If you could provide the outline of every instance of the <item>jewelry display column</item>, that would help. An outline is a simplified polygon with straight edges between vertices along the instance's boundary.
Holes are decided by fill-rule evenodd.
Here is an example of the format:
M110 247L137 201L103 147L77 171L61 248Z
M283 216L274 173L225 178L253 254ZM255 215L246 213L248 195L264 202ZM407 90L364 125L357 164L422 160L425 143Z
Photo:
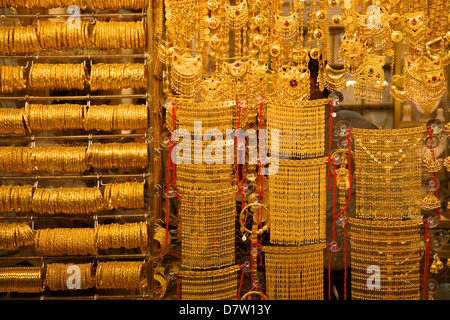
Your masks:
M299 101L270 98L267 104L267 128L270 133L269 144L272 160L275 155L279 157L278 164L270 164L274 174L269 176L270 210L270 242L274 246L264 246L266 275L266 292L268 299L323 300L323 274L324 252L326 237L326 183L327 159L323 156L325 151L324 144L325 107L329 100L324 99L307 101ZM274 138L274 129L278 130L278 142Z
M175 189L180 202L179 213L181 217L181 267L186 269L178 273L181 278L181 291L182 299L237 299L237 272L240 268L235 265L235 236L236 196L238 191L233 179L234 148L231 149L230 158L227 162L227 138L224 132L233 126L233 104L221 102L196 102L192 99L171 96L172 106L168 106L166 118L168 126L172 131L172 139L181 140L170 148L169 165L167 176L173 179L167 186Z
M351 262L352 266L351 285L352 299L383 300L383 299L398 300L404 299L408 300L419 299L420 295L420 227L422 220L420 205L422 177L422 163L423 127L416 128L379 130L374 130L353 128L351 132L354 139L354 153L356 184L356 217L349 219L351 226Z

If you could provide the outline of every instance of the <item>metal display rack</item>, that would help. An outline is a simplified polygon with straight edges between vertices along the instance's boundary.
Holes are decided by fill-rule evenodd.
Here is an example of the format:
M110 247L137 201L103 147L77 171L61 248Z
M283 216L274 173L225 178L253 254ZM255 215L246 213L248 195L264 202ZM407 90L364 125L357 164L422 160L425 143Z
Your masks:
M117 174L95 169L79 174L47 174L40 172L34 172L27 174L15 175L0 173L0 184L13 181L39 181L68 180L72 179L96 182L99 186L103 180L113 181L120 180L126 181L143 179L146 189L144 193L146 208L135 210L127 209L122 212L112 214L108 212L98 214L62 216L48 215L35 215L31 213L4 214L0 215L0 222L9 221L20 221L30 223L33 230L35 222L58 221L91 221L95 227L101 221L105 220L130 219L134 221L145 221L147 225L148 237L148 249L146 253L131 253L86 255L82 256L47 256L37 253L33 255L16 253L0 256L0 262L4 265L9 262L41 260L43 279L45 274L44 267L49 259L66 263L82 260L91 261L95 266L99 261L110 260L142 260L147 267L147 289L141 294L104 294L95 288L93 293L76 295L72 293L66 296L59 294L55 295L50 291L46 290L32 295L28 294L14 293L14 299L68 300L133 299L153 299L153 276L154 272L153 247L153 240L155 217L153 205L154 201L154 191L152 167L153 159L153 108L152 53L153 3L149 0L149 5L140 12L120 13L84 13L76 16L82 19L91 19L95 22L101 18L139 18L144 19L147 46L144 53L130 54L105 54L90 52L82 54L50 55L41 54L7 55L1 55L0 59L26 61L28 67L32 62L50 60L56 61L83 60L88 63L96 59L135 59L144 60L148 73L147 87L144 93L124 94L56 96L44 95L29 95L29 90L17 96L0 95L0 101L26 102L24 104L34 101L54 101L65 100L88 101L88 108L91 100L114 99L141 99L146 101L148 116L147 131L142 133L104 134L63 135L52 136L48 135L37 136L33 133L22 136L14 135L0 135L0 143L4 145L13 143L17 141L31 141L33 146L33 141L86 141L89 145L92 140L103 139L115 139L119 141L123 139L144 138L148 148L148 167L140 173L123 173ZM70 14L24 14L18 13L1 15L0 20L17 19L45 19L74 17ZM84 51L92 51L91 48Z

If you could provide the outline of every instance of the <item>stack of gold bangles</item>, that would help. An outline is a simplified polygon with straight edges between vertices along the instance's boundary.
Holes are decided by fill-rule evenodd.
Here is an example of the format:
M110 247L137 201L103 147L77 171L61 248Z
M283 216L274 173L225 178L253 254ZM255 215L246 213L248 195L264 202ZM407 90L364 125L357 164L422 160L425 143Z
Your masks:
M30 8L28 9L37 8L55 8L64 7L62 8L68 7L72 5L77 6L84 10L86 9L86 0L0 0L0 6L6 8L6 7L25 8Z
M70 20L58 21L51 21L47 20L39 23L37 27L37 38L42 49L61 49L65 47L74 48L83 48L90 47L89 27L90 23L89 21L71 21L75 24L70 26Z
M110 183L105 186L103 199L104 203L104 208L108 210L116 209L120 207L124 208L135 209L144 208L144 183L134 182L125 182L123 183Z
M25 76L25 67L21 66L2 65L0 68L0 93L10 93L22 90L26 88L27 82Z
M87 164L92 167L102 169L125 168L133 169L138 168L146 168L148 164L148 148L147 144L139 143L109 143L105 144L97 143L93 143L87 148L86 158Z
M29 173L33 171L54 172L83 172L90 167L101 169L112 169L116 168L141 169L146 168L148 164L148 146L144 143L109 143L105 144L95 143L88 147L64 146L22 147L10 146L0 147L0 172L16 172Z
M8 134L25 135L27 131L24 122L24 117L25 109L23 108L16 109L10 108L0 108L0 134Z
M11 250L15 249L19 247L33 245L35 240L33 231L29 225L25 223L0 223L0 249L7 250Z
M30 133L42 131L77 130L77 129L89 131L142 130L147 128L148 124L148 107L145 105L130 105L126 104L110 105L93 105L88 108L84 105L74 104L54 104L50 105L38 104L26 104L25 108L0 108L0 134L9 134L24 135Z
M106 49L141 49L145 47L145 33L143 21L120 22L116 21L111 21L107 22L103 21L99 21L94 25L92 36L93 45L95 48Z
M20 186L2 185L0 188L0 212L27 212L31 210L32 204L33 186L29 185Z
M78 289L86 289L91 288L95 286L95 279L92 274L93 270L93 266L92 263L76 264L52 263L47 265L46 270L45 281L45 285L52 291L65 290L74 289L69 287L67 283L71 275L77 273L76 269L79 269L79 280Z
M146 105L132 105L121 104L117 105L91 105L86 114L84 120L84 129L87 130L107 131L122 130L133 130L146 129L148 124L148 109Z
M139 289L144 290L147 285L147 276L145 265L142 261L108 261L106 262L100 262L96 269L96 285L98 289Z
M147 8L148 4L148 0L86 0L90 8L95 9L102 9L100 10L107 9L132 9L139 10L137 9Z
M56 228L52 229L38 229L35 236L35 248L37 252L47 256L64 256L93 255L97 254L97 249L95 243L95 228Z
M96 245L98 249L117 249L122 248L131 249L140 248L142 252L147 252L149 243L147 228L146 222L140 222L136 223L129 223L121 224L115 223L98 225L95 229L95 233Z
M115 90L127 88L142 89L147 87L147 74L145 65L141 63L128 63L124 64L116 63L109 64L99 63L93 65L91 69L90 82L90 87L92 91L103 90Z
M39 187L33 190L33 185L16 186L6 185L0 186L0 212L31 212L39 214L84 214L97 213L103 210L111 210L119 208L134 209L138 209L143 208L145 204L144 191L144 182L127 182L123 183L112 183L106 184L103 195L98 187L70 188L72 187L48 188Z
M0 52L4 54L11 54L13 53L18 54L39 52L41 51L41 47L38 41L36 30L35 26L30 25L28 26L4 27L0 27Z
M45 172L55 171L56 172L83 172L88 169L85 159L86 153L86 147L66 146L45 146L41 147L37 147L31 148L31 162L34 170Z
M71 130L82 129L84 116L86 112L86 106L75 104L56 104L52 105L34 104L27 104L25 108L25 116L28 132L42 131Z
M53 89L70 90L74 89L83 90L85 87L88 80L88 76L86 66L82 63L73 64L67 63L58 64L36 63L31 66L29 74L29 86L34 89L45 89L49 88Z
M33 194L32 207L32 212L39 214L84 214L97 213L103 209L103 200L101 192L98 187L90 188L72 188L64 187L62 188L57 188L53 189L45 188L37 188Z
M0 269L0 292L10 292L31 293L40 292L44 291L43 274L41 267L5 267Z

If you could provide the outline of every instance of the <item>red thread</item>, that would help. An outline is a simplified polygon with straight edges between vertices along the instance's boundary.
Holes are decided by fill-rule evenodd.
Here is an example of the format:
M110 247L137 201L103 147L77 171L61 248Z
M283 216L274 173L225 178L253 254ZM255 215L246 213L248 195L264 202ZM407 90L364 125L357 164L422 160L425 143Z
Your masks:
M331 106L330 115L329 128L329 132L328 151L328 164L330 167L331 161L331 152L332 134L332 122L334 105L332 101L330 99L329 102ZM329 186L329 179L330 171L328 171L327 176L327 190L330 190L331 186Z
M243 281L244 271L244 266L241 265L240 268L242 272L240 282L238 291L238 295L237 300L240 300L240 295Z
M425 246L424 263L423 290L423 300L427 299L426 298L426 287L427 277L429 262L429 245L430 231L430 227L428 221L429 220L424 220L425 226L426 224L425 235Z
M344 266L344 300L347 300L347 220L349 219L346 219L344 225Z
M170 141L169 144L169 154L168 167L166 181L166 197L165 202L166 200L165 207L165 221L166 225L165 236L165 244L169 243L168 242L169 231L169 195L170 181L171 161L172 145L172 141Z

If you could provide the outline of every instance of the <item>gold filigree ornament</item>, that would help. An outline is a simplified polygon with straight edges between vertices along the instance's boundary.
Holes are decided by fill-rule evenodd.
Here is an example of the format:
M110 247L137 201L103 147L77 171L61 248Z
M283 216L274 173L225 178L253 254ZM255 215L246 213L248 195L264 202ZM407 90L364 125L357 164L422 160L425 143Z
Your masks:
M390 35L392 31L389 22L389 16L388 12L384 8L377 6L370 6L366 14L356 14L357 24L357 32L358 36L365 40L372 40L374 48L377 50L380 49L385 49L389 46Z
M165 7L166 9L167 25L168 32L174 35L176 40L188 43L198 34L200 23L200 16L202 5L198 0L169 0L164 2Z
M225 6L225 22L227 26L231 29L236 30L241 29L248 21L248 8L247 1L243 0L240 4L232 6L233 5L227 4Z
M426 210L435 210L439 208L440 208L441 204L440 205L440 200L436 197L435 192L436 191L430 190L429 190L428 194L422 199L421 204L422 208Z
M404 73L404 83L406 92L408 99L414 103L420 112L428 114L434 111L446 90L446 82L442 59L431 60L427 57L423 55L416 57L410 55L405 58Z
M170 68L169 77L170 87L178 94L184 97L194 97L201 88L201 83L203 79L202 56L192 57L189 53L181 54L173 50L170 59Z
M308 100L310 96L310 72L307 68L303 69L299 67L291 66L284 66L279 69L275 76L276 78L274 82L273 81L274 93L275 95L280 98L292 100Z
M274 17L274 26L272 29L272 36L276 37L282 41L287 42L292 41L299 33L299 17L298 13L293 13L293 14L286 16L275 14Z
M373 54L367 54L365 61L363 65L359 70L355 76L354 93L354 97L358 99L363 99L373 101L381 102L383 98L382 96L383 90L384 76L384 72L383 68L386 59L385 56L380 56Z
M339 59L344 62L344 66L347 73L351 75L355 75L357 71L362 64L366 53L369 48L368 44L357 37L350 38L345 35L342 39L342 43L339 49Z
M326 65L324 71L324 86L330 91L341 91L345 88L346 84L345 73L345 69L338 70L334 69L329 65Z
M218 77L205 77L202 83L202 86L200 92L200 97L202 101L212 102L213 101L217 101L221 100L222 96L223 84L222 78Z
M418 12L414 13L405 13L403 16L402 25L404 36L404 40L405 44L415 49L422 49L424 45L427 34L427 25L426 14L423 12Z

